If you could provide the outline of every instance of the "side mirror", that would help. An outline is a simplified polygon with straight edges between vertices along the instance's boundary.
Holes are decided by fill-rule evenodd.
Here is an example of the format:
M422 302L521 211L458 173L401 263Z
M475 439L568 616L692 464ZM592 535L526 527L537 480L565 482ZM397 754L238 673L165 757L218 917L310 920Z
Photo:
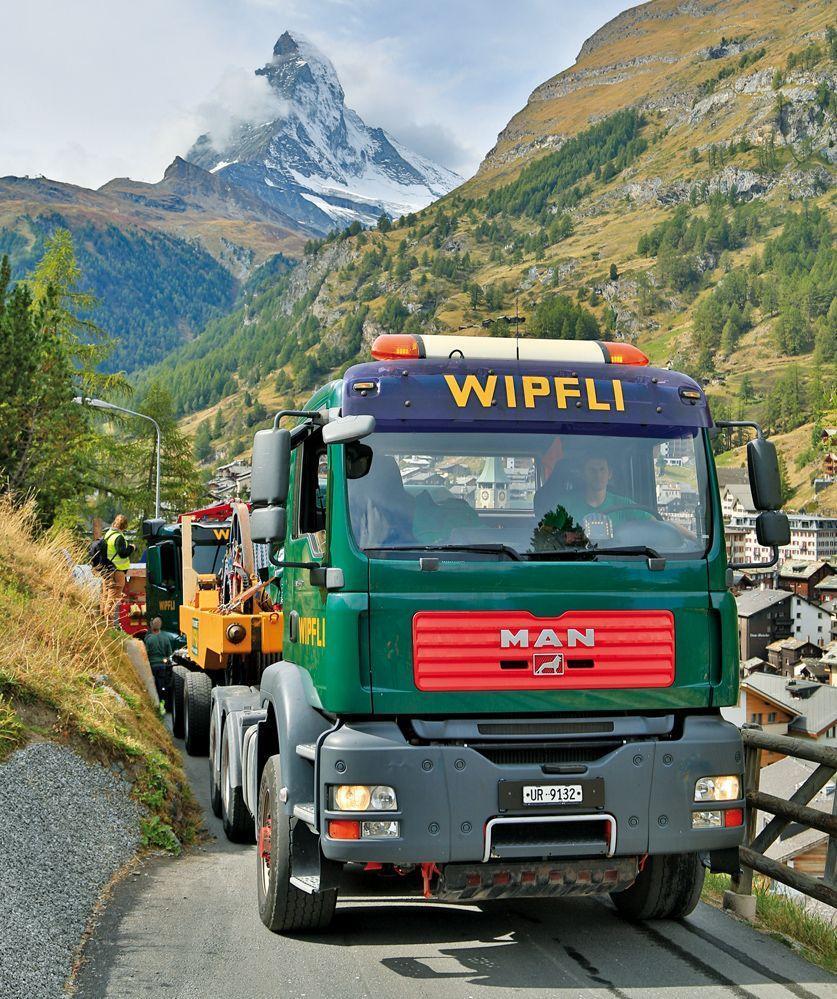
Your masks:
M276 505L272 505L253 509L250 515L250 530L252 541L261 544L284 544L287 526L287 513L284 507Z
M291 440L290 432L284 429L265 429L257 432L254 437L251 479L251 501L254 506L284 506L287 500L289 487Z
M777 453L773 443L762 437L749 441L747 449L748 474L755 508L762 511L778 511L782 505L780 476Z
M357 441L371 434L375 428L375 418L370 415L356 415L352 416L340 417L323 426L322 433L323 442L327 444L342 443Z
M764 511L757 516L755 524L756 534L759 545L769 548L783 547L790 543L790 529L787 515L777 511Z

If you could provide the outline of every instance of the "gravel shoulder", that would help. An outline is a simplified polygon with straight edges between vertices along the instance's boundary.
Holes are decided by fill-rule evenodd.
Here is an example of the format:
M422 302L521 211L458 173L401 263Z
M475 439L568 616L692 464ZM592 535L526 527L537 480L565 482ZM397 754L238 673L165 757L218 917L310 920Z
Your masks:
M97 764L90 764L67 747L46 741L25 746L0 764L0 888L0 994L5 999L48 999L65 996L64 987L83 935L101 893L121 867L134 856L140 842L140 807L130 796L131 784Z

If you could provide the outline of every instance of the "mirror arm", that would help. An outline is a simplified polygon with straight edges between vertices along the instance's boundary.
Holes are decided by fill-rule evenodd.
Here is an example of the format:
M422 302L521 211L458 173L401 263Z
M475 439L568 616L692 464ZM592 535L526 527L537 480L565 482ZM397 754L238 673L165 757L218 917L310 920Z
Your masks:
M319 426L324 425L327 421L327 415L324 411L318 410L308 411L310 410L283 410L276 413L273 424L273 429L278 429L281 419L288 417L295 417L300 418L309 417L311 422Z
M761 425L752 421L740 421L720 420L715 422L715 428L722 429L748 428L756 430L756 437L763 440L765 436Z
M751 569L770 568L777 565L780 557L780 551L778 546L771 546L771 550L772 554L770 560L762 562L728 562L728 568L734 570Z

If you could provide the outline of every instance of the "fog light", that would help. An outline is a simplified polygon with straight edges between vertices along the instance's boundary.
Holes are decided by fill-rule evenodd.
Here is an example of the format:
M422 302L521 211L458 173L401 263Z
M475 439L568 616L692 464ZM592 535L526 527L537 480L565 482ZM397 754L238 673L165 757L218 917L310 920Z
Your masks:
M719 811L698 811L692 813L692 824L693 828L721 828L721 817L722 813Z
M328 825L328 834L330 838L342 840L356 840L360 838L360 823L355 820L329 820Z
M373 787L371 795L371 810L378 811L397 810L397 800L395 792L392 786L380 785Z
M719 801L736 800L741 797L739 777L734 775L727 775L723 776L703 777L696 781L694 799L696 801Z
M365 811L369 806L371 799L371 792L369 787L364 785L340 785L335 788L334 793L335 809L345 811Z
M371 820L361 822L361 838L395 838L400 836L400 823L396 821L377 821Z

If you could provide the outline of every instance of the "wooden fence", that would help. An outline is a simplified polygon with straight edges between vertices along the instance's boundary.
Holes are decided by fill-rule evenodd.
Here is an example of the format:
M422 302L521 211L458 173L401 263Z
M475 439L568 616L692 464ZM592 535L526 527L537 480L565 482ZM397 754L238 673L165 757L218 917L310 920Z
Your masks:
M837 748L822 745L808 740L768 734L755 727L745 727L742 731L745 754L744 778L747 804L745 843L740 849L741 876L733 879L732 888L736 894L752 895L753 872L756 872L837 908L837 789L835 793L831 814L809 807L810 800L828 783L837 770ZM765 855L766 850L772 845L791 821L824 832L829 836L824 875L818 878L794 869ZM819 764L790 798L786 800L759 790L762 750ZM759 809L774 816L760 832L756 835L756 816Z

